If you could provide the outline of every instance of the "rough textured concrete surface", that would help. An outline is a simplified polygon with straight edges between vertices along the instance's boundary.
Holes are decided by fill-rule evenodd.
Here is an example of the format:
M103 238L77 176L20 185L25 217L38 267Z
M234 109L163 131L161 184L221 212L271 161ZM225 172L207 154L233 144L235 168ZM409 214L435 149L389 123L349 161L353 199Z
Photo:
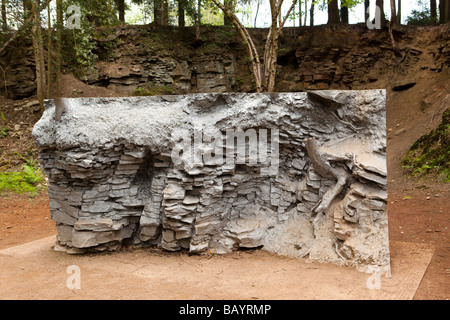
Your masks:
M187 250L193 253L226 253L238 248L261 248L278 254L324 262L353 266L364 272L380 272L390 276L388 231L385 114L385 90L368 90L364 91L314 91L306 93L279 93L255 94L237 93L118 98L88 98L47 100L44 114L32 132L40 151L41 164L49 178L50 211L58 230L56 249L74 253L117 249L122 245L146 246L155 244L168 251Z

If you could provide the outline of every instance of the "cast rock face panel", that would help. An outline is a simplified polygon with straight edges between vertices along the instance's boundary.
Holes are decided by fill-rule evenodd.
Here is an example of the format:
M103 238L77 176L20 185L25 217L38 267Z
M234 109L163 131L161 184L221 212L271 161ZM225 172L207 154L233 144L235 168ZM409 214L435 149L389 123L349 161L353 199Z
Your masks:
M305 93L284 93L252 94L238 93L120 98L88 98L47 100L44 114L32 132L40 152L40 161L49 179L50 212L58 230L56 249L74 253L93 251L114 250L125 244L139 246L156 245L168 251L185 250L195 253L226 253L241 247L250 248L260 247L271 252L318 261L353 266L364 272L378 271L390 274L388 233L385 116L385 90L364 91L317 91Z

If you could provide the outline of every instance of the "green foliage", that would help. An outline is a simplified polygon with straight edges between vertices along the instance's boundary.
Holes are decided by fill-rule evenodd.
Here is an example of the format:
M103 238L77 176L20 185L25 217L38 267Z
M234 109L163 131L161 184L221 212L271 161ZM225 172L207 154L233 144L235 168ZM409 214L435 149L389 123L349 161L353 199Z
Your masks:
M437 18L435 18L431 17L431 14L428 1L425 1L419 0L418 3L419 6L422 6L422 10L412 10L411 14L406 18L406 21L408 25L426 25L433 24L437 22Z
M32 157L32 153L33 152L29 151L27 157L24 156L16 152L14 153L25 161L25 163L21 171L15 172L4 172L0 173L0 194L4 192L4 191L8 191L20 194L26 193L28 192L30 197L36 197L40 189L45 187L41 184L44 180L44 176L42 171L37 160Z
M35 186L43 181L43 174L40 168L27 165L24 165L24 181L30 185Z
M18 155L26 164L27 166L39 168L39 164L37 160L33 158L33 152L30 148L27 153L27 157L24 156L17 152L14 152L14 154Z
M410 25L427 25L436 23L436 19L432 18L430 14L429 10L425 11L422 11L412 10L411 15L406 18L407 24Z
M145 19L145 17L151 17L153 22L153 15L155 6L160 7L163 0L131 0L132 3L136 4L141 6L141 9L137 17L134 17L134 23L138 22L145 23L151 19ZM186 26L193 25L195 20L197 17L197 10L195 1L185 0L180 0L185 10L186 18ZM176 20L175 13L178 14L178 1L169 1L168 5L169 13L169 25L174 25ZM205 2L210 2L207 0L203 0L201 4L203 8L206 8ZM214 19L214 17L209 17L209 11L206 11L206 19ZM209 20L208 23L212 23Z
M107 28L116 25L120 23L117 17L116 11L116 7L113 0L102 1L72 0L73 1L64 2L63 11L66 15L64 18L65 22L72 13L67 11L68 6L73 5L77 5L80 9L81 16L80 21L81 24L79 29L64 29L62 36L62 45L64 49L62 53L62 59L68 69L72 71L81 78L93 67L94 63L98 57L96 53L97 49L97 44L96 39L109 36L108 30L103 30L100 35L96 32L96 28L100 26ZM111 48L115 45L107 43Z
M2 139L7 137L9 129L7 126L2 126L0 129L0 138L2 138Z
M26 193L28 192L30 197L35 197L43 186L39 185L43 182L43 174L40 168L28 165L24 165L23 170L19 172L8 172L0 173L0 193L5 191L9 191L20 194Z
M403 168L407 169L411 175L421 176L433 172L439 173L443 182L450 182L450 109L447 109L443 114L441 124L434 130L418 139L411 147L409 151L402 159Z
M355 7L360 4L364 3L364 0L341 0L341 6L346 7L350 9L351 9Z

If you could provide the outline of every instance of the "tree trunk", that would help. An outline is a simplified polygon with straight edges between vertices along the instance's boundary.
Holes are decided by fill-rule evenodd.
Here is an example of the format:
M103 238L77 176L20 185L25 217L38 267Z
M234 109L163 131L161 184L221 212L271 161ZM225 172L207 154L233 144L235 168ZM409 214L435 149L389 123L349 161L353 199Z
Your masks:
M270 0L271 22L271 27L270 27L266 42L264 60L264 92L272 92L275 84L276 68L278 45L278 39L279 35L278 30L278 21L279 15L277 11L278 5L277 1L273 0Z
M125 23L125 0L117 0L117 4L119 15L119 20L121 23Z
M51 20L52 19L48 18L48 32L47 53L47 82L46 93L46 97L49 98L51 94L51 90L52 64L52 37ZM47 6L47 16L51 18L51 11L50 6Z
M344 6L341 6L341 11L340 9L341 15L341 22L345 24L349 24L349 11L348 7Z
M249 57L248 58L251 64L251 68L255 84L255 88L258 93L262 91L261 71L262 71L260 58L255 46L249 33L248 32L236 16L232 10L224 5L218 0L212 0L213 3L223 11L224 15L228 17L232 22L242 40L246 47L247 52Z
M199 27L201 24L201 17L202 19L201 12L201 0L197 0L197 23Z
M45 98L45 67L43 59L42 34L41 26L40 13L38 10L39 4L39 0L33 0L32 3L32 11L33 18L32 35L32 39L35 59L36 69L36 77L37 93L37 97L41 107L41 112L45 111L43 102Z
M400 56L401 54L399 49L395 41L393 34L393 27L396 20L395 0L390 0L390 4L391 14L389 26L389 33L391 41L392 46L394 51L394 53L396 56Z
M230 12L234 14L234 5L233 7L234 1L232 0L224 0L224 5ZM233 24L232 18L229 16L225 14L224 15L224 26L232 26ZM259 10L259 0L257 10ZM255 25L256 23L256 16L255 18Z
M271 20L271 27L270 27L266 42L264 56L264 75L263 92L273 92L275 88L275 84L277 71L277 64L278 42L279 37L282 31L282 29L287 19L292 11L295 7L297 0L293 1L291 6L287 12L284 18L281 18L281 7L282 1L270 0Z
M161 8L161 25L167 26L168 25L169 17L168 12L169 14L168 5L168 0L163 0Z
M363 21L367 22L370 17L370 11L369 13L370 4L370 0L365 0L364 4L365 12L364 10L365 15L363 16L365 16L365 20Z
M184 1L186 0L177 0L178 6L178 26L181 27L185 27L185 5Z
M304 24L302 25L306 26L307 20L307 14L308 16L307 11L307 2L309 1L305 0L304 0L305 4L304 10L305 9Z
M443 23L446 23L450 21L450 0L440 0L444 2L444 18Z
M450 0L445 0L445 23L449 22L450 20Z
M393 1L393 2L390 0L389 0L390 2L391 16L392 17L390 18L395 17L395 20L396 20L396 11L397 13L396 4L396 0ZM392 12L392 8L394 11L393 10L394 14L393 16ZM393 21L395 22L397 21L395 21Z
M380 22L381 28L385 28L386 26L386 19L384 11L384 1L382 0L376 0L376 5L379 9L380 15Z
M445 18L445 22L449 22L450 20L450 0L446 0L446 8L445 12L446 12Z
M257 5L254 21L254 26L252 27L256 28L257 23L257 19L259 11L260 3L261 0L257 0Z
M2 0L1 7L2 25L2 31L5 32L8 30L7 17L6 4L6 0Z
M196 37L195 38L197 41L200 40L200 34L201 16L201 0L197 0L197 12L195 20L195 32Z
M298 5L299 5L298 11L299 13L299 27L303 26L302 25L302 4L300 0Z
M161 25L162 15L162 0L155 0L154 3L153 14L154 18L153 23L156 25Z
M166 0L155 0L154 3L154 24L159 25L168 25L168 1Z
M436 0L430 0L430 13L431 17L433 20L433 22L437 22L437 4Z
M402 8L402 0L398 0L398 3L396 17L396 22L397 24L401 24Z
M440 0L439 5L439 10L440 16L439 23L443 24L449 22L450 20L450 0Z
M335 24L340 23L339 9L338 4L338 0L330 0L328 3L328 20L327 24Z
M310 9L310 27L313 27L314 25L314 9L315 5L314 1L312 1Z
M56 0L57 21L56 30L57 43L56 62L56 83L57 97L61 97L61 84L60 86L61 78L61 62L62 46L61 41L62 43L63 18L62 0Z
M297 4L297 0L293 1L284 18L279 23L279 16L281 13L281 5L283 1L275 0L270 0L271 20L271 26L267 35L264 53L264 68L261 68L261 63L258 52L250 35L244 26L235 15L231 8L226 6L218 0L212 0L214 4L222 10L225 15L232 21L240 36L242 41L246 47L249 61L250 61L256 92L273 92L275 85L276 71L277 65L278 39L284 25L290 14Z

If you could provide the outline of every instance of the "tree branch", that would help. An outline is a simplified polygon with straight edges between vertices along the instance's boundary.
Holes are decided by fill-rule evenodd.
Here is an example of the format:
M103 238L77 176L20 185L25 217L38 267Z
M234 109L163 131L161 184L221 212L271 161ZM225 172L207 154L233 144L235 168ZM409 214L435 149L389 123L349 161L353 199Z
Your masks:
M9 46L11 42L13 42L20 32L29 26L33 21L33 16L31 13L30 16L25 20L23 24L12 36L8 41L6 41L0 49L0 54ZM40 12L47 7L47 5L52 1L50 0L46 0L43 4L43 5L38 8L38 12Z
M248 54L249 54L252 66L252 70L256 86L257 93L260 92L262 88L261 85L261 66L259 56L256 48L249 33L239 20L235 14L231 10L231 8L228 8L217 0L212 0L214 4L218 7L223 11L225 15L229 17L233 23L246 46Z
M297 3L297 0L294 0L291 6L285 16L280 26L279 27L279 32L281 32L281 30L284 26L284 25L288 18L291 12L294 8Z

